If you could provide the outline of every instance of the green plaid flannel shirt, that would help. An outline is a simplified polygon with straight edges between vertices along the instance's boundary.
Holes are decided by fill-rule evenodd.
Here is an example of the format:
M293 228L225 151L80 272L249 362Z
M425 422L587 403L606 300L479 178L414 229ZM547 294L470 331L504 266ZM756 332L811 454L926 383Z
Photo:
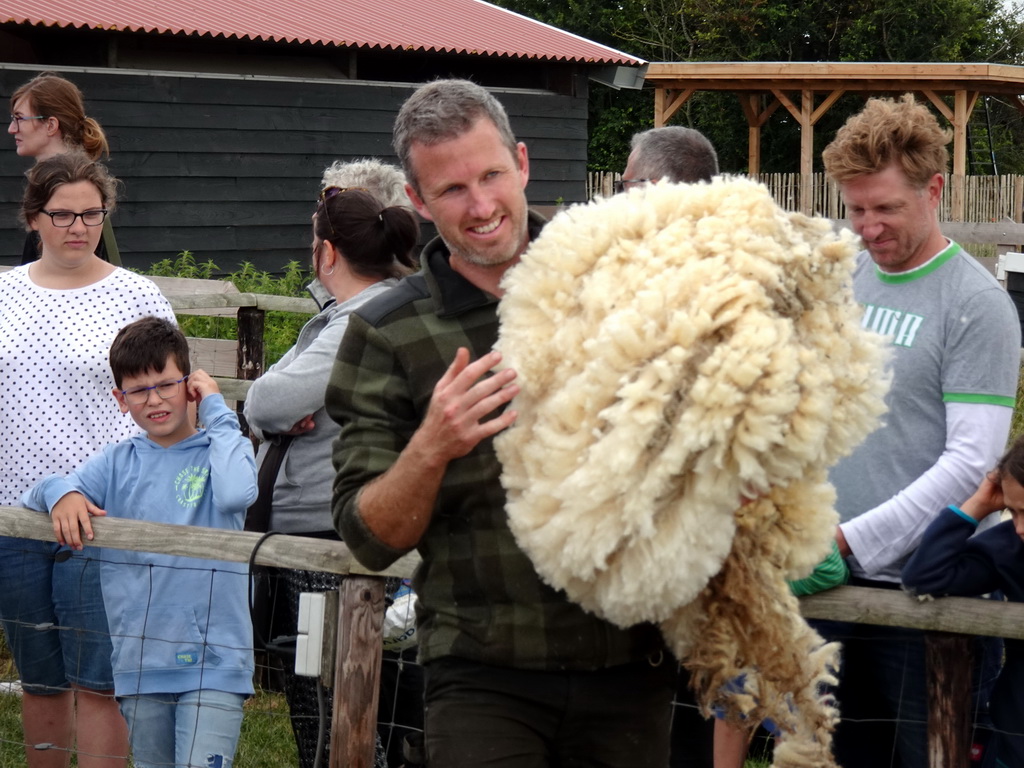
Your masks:
M413 581L418 597L419 656L422 662L449 655L481 662L524 669L596 669L658 656L664 647L657 629L648 623L625 630L593 616L541 581L527 556L517 546L507 524L499 464L490 438L467 455L449 464L428 530L418 546L423 561ZM336 476L333 505L334 524L359 562L375 570L385 567L405 552L386 546L367 529L358 512L357 491L391 466L425 416L433 388L463 345L475 360L491 350L498 336L497 299L466 281L449 267L447 250L437 238L424 248L421 271L357 310L351 318L329 382L326 399L328 413L342 426L333 454ZM531 235L543 225L543 218L531 216Z

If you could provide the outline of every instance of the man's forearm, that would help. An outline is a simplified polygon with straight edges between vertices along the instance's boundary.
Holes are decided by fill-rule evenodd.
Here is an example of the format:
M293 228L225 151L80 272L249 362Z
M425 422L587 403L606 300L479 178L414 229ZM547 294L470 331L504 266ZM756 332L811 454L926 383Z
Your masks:
M365 486L356 500L358 514L372 534L388 547L401 550L414 548L419 542L429 526L448 462L429 450L417 432L390 469Z
M986 404L946 403L947 434L946 449L933 465L906 488L884 503L843 524L843 533L847 544L866 574L870 575L896 564L916 548L926 527L946 504L960 504L973 493L984 474L995 465L1007 436L1012 410L1002 406Z
M850 556L852 552L841 527L840 526L836 526L835 540L840 556L844 558Z

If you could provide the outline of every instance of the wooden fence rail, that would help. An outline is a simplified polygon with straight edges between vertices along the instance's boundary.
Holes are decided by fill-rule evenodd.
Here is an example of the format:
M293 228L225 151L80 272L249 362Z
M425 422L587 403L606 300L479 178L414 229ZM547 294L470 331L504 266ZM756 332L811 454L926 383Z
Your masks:
M264 566L325 571L346 576L341 590L339 611L333 624L335 641L325 641L325 648L335 650L324 665L334 697L331 745L331 768L372 768L383 613L383 576L410 577L419 557L409 554L382 572L371 574L357 563L343 543L283 535L268 538L255 554L254 562ZM932 669L941 672L930 676L930 702L945 715L929 725L930 738L944 745L952 734L965 731L969 723L969 677L947 673L963 667L969 655L962 641L947 649L949 633L1024 639L1024 605L969 598L946 598L922 601L898 591L847 586L801 599L801 612L808 618L914 628L937 634L930 641ZM260 534L110 518L93 519L95 538L87 547L104 547L248 563ZM0 535L54 541L50 518L42 513L18 507L0 506ZM966 768L967 754L962 740L931 755L931 768Z

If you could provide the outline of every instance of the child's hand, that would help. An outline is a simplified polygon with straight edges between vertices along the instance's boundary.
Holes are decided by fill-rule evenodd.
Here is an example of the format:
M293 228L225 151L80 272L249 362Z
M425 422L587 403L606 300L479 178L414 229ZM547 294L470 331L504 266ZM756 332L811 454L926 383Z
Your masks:
M994 512L999 511L1005 508L1005 502L1001 485L1001 478L997 470L991 470L985 477L975 492L962 506L962 511L979 521Z
M83 550L83 545L81 533L85 533L85 540L92 541L94 537L90 520L90 516L106 516L106 511L96 506L82 494L78 492L70 492L61 497L52 508L51 512L54 534L59 544L69 546L75 550Z
M198 403L207 395L220 393L219 387L213 378L202 369L197 369L190 374L187 383L189 400Z

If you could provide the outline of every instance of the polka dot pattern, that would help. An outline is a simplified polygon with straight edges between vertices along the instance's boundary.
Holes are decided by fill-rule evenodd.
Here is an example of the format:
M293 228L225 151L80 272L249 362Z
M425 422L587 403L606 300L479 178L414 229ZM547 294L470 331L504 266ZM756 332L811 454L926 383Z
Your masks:
M102 280L80 289L60 290L42 288L31 281L27 265L0 274L0 504L18 506L23 492L49 474L70 472L105 445L139 432L129 415L121 414L111 393L114 383L108 361L109 347L119 329L142 316L155 315L174 320L172 308L152 281L120 268Z

